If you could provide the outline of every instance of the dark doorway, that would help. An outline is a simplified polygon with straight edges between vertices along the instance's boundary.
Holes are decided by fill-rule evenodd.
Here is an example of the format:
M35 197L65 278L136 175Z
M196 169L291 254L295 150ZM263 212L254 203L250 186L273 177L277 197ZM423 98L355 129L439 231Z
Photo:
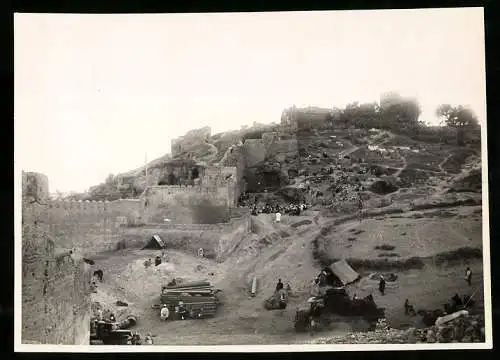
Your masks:
M175 185L177 184L177 180L176 176L172 173L171 172L168 176L168 185Z
M196 168L195 167L192 171L191 177L192 179L196 179L199 178L199 170Z

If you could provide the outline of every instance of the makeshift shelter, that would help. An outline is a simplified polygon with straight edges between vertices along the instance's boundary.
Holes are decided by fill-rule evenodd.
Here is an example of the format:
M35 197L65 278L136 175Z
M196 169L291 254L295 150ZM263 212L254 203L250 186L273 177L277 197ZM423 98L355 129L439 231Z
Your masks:
M143 249L162 249L166 248L166 245L164 241L157 235L153 235L149 242L145 245Z
M333 273L344 286L354 282L360 278L360 275L344 260L340 260L330 265L330 269L331 269Z

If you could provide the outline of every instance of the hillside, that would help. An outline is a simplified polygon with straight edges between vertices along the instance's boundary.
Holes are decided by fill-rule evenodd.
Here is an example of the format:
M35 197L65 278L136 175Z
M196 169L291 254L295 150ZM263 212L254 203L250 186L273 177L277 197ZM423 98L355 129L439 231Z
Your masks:
M223 263L198 258L186 252L169 250L169 259L156 276L141 265L145 258L156 256L154 251L128 249L105 255L96 260L110 279L95 297L99 301L117 298L129 302L131 310L142 316L137 331L155 333L157 344L276 344L303 343L416 341L414 331L390 330L363 335L364 324L340 319L324 330L319 338L293 332L295 308L309 298L311 282L323 266L343 257L361 276L361 280L346 287L350 296L364 296L372 294L377 304L385 308L385 317L390 326L397 329L424 328L423 318L405 316L401 309L406 297L422 311L438 310L455 293L462 295L474 293L476 304L472 313L482 315L484 295L481 290L482 268L481 154L478 148L420 141L387 130L323 127L293 130L270 126L217 134L190 144L189 150L180 151L173 159L194 158L209 164L232 165L238 153L249 149L255 153L246 154L244 173L247 189L239 205L263 208L264 204L287 206L303 201L310 206L298 216L284 214L280 223L273 222L273 213L252 215L252 231L244 237ZM211 280L223 293L223 306L217 316L194 324L190 321L161 323L151 307L158 299L158 289L164 280L172 278L187 281L203 278ZM285 310L266 311L262 303L273 293L278 277L291 286L289 305ZM378 294L378 274L396 275L397 279L388 283L385 295ZM153 163L148 173L150 184L163 168L166 158ZM464 266L470 266L475 276L472 288L463 279ZM259 284L256 297L249 297L250 284L254 276ZM255 161L258 157L259 142L268 143L263 160ZM363 199L363 217L358 219L357 196ZM133 180L138 183L145 182L145 172L137 171ZM279 133L280 142L274 143L269 134L273 130Z

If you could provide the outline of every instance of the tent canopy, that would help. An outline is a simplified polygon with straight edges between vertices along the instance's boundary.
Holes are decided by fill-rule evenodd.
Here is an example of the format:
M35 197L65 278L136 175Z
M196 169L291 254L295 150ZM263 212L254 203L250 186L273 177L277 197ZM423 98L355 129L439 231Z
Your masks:
M330 265L330 268L335 276L341 281L344 286L352 283L357 280L361 276L344 260L340 260Z
M149 242L146 245L143 249L161 249L166 248L166 244L165 243L159 236L160 235L153 235Z

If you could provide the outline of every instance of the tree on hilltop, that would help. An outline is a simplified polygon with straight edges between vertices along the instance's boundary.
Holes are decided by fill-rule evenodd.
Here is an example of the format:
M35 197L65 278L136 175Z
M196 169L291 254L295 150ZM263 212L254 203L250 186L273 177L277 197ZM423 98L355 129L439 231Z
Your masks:
M380 101L380 115L382 124L390 128L414 128L420 125L418 121L421 113L421 107L419 102L413 98L406 98L395 92L382 95Z
M479 123L477 118L473 112L469 109L461 105L457 106L452 106L448 104L443 104L438 107L436 111L436 115L442 119L442 121L446 126L458 128L475 128L479 127Z
M478 120L476 116L473 111L461 105L456 106L452 106L448 104L441 104L436 110L436 115L442 120L442 124L449 127L456 129L457 133L457 143L460 147L464 145L465 133L468 130L478 129L480 125Z

